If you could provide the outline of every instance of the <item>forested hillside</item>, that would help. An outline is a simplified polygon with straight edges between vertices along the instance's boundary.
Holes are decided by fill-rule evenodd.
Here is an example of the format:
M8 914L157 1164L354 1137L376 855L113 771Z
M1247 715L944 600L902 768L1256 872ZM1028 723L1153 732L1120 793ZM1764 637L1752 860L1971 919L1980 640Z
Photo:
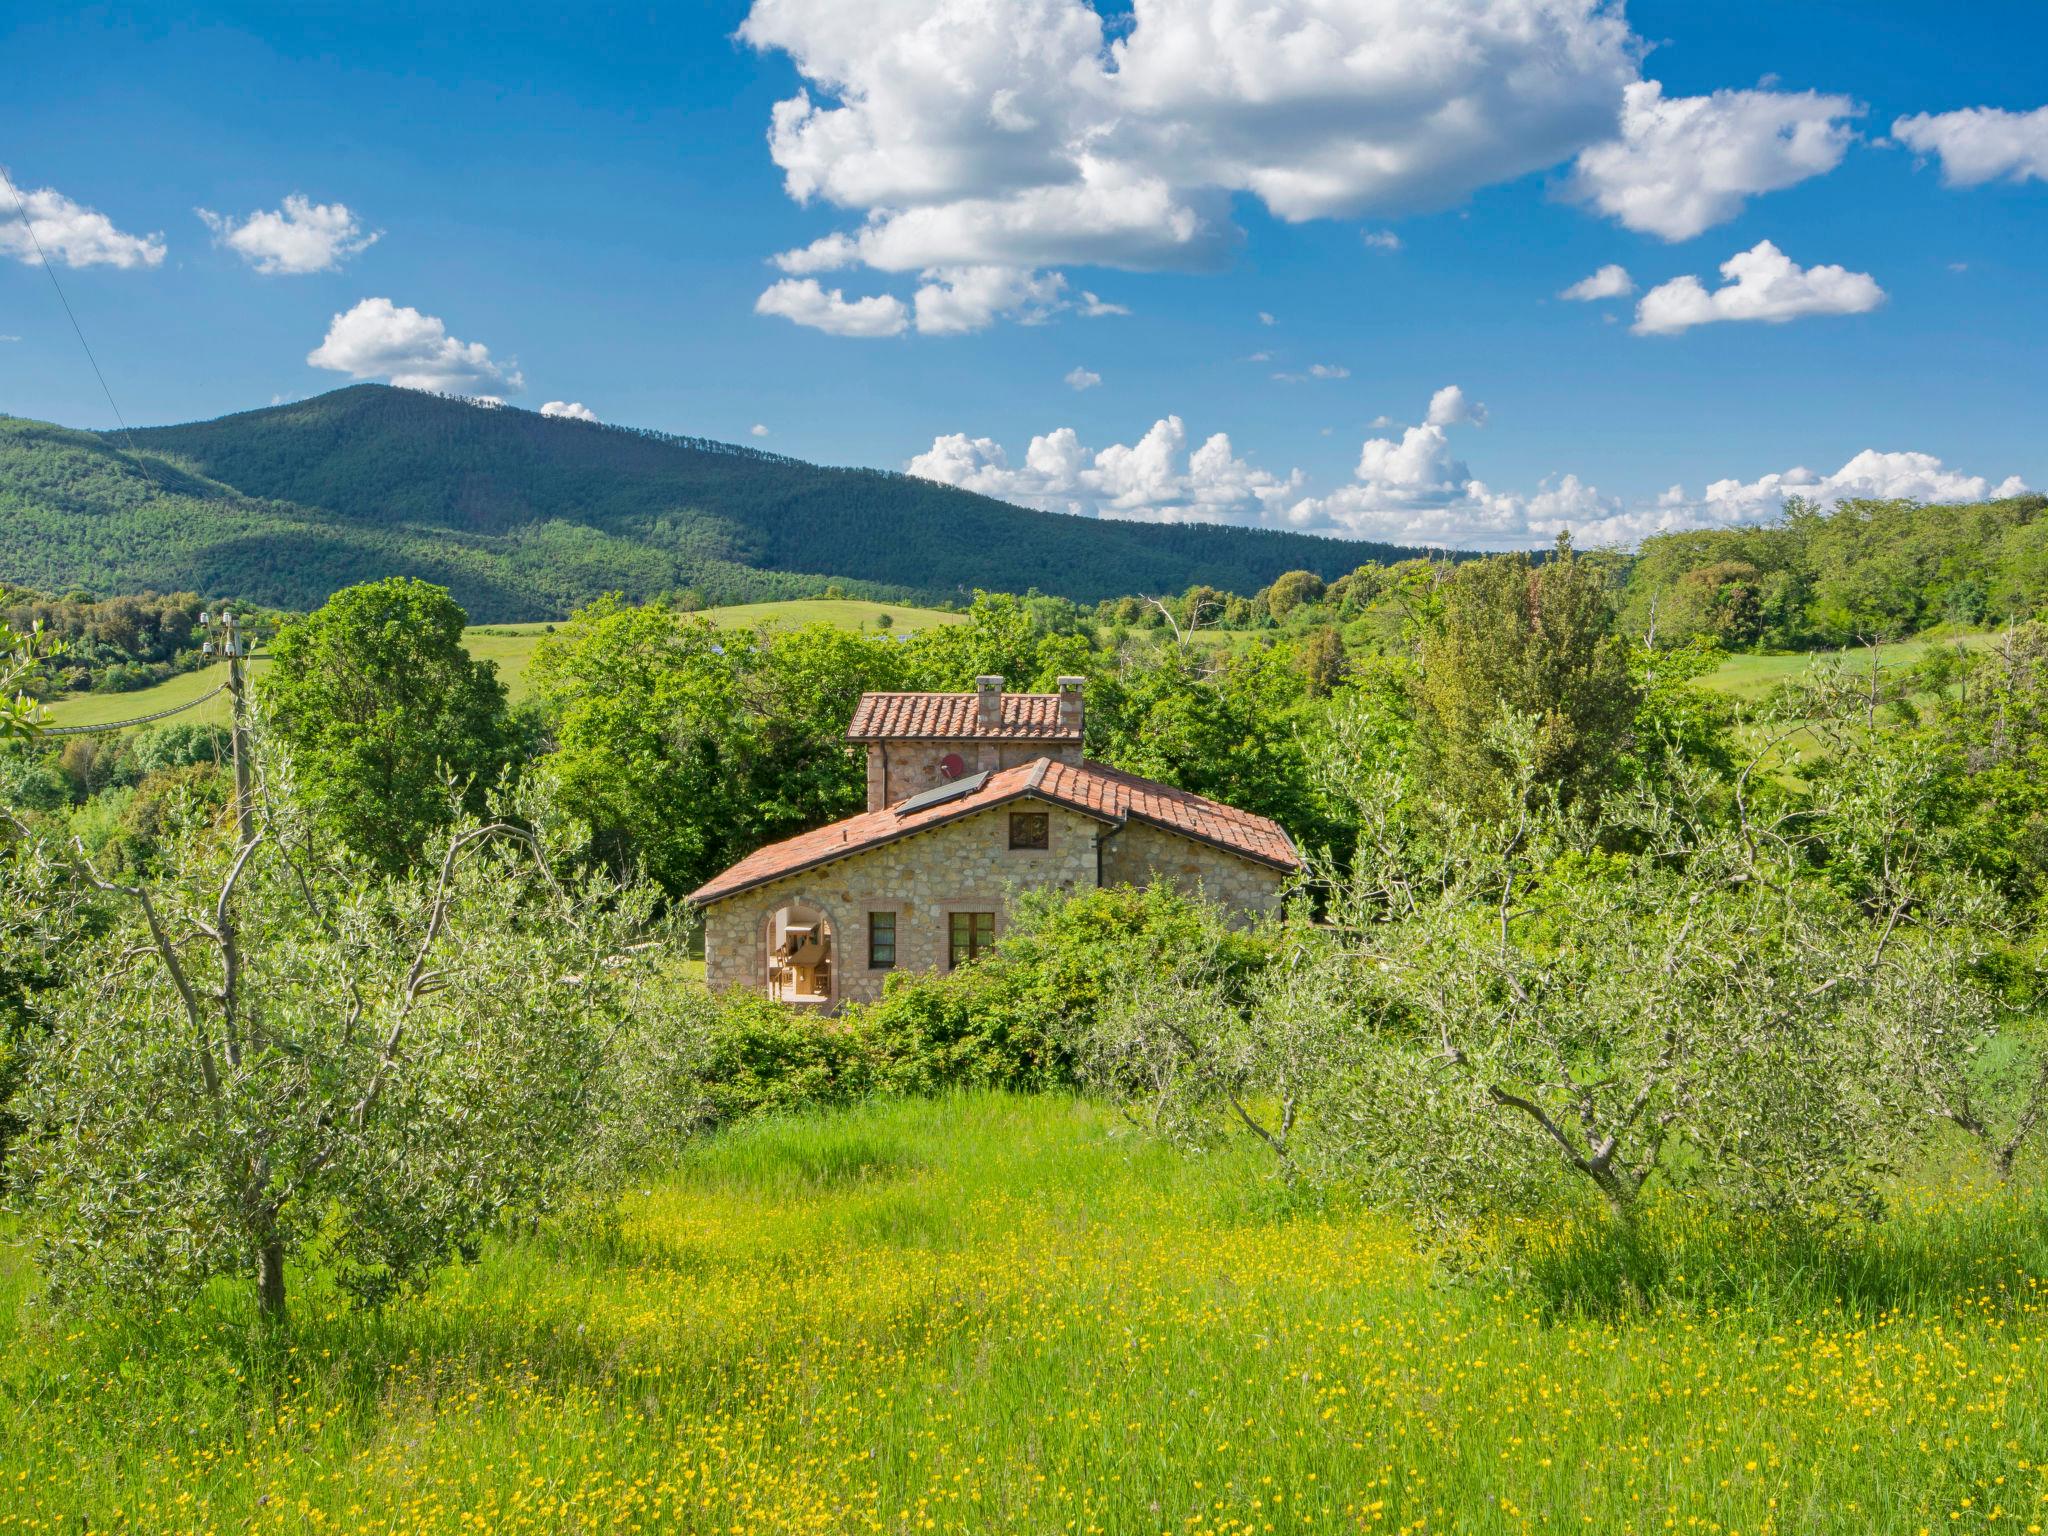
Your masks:
M1292 567L1336 577L1366 559L1414 552L1274 531L1107 522L1032 511L899 474L823 467L739 447L475 405L423 393L364 384L302 402L116 438L0 417L0 574L44 590L195 590L308 609L345 584L401 572L446 585L477 621L554 617L610 589L638 599L690 588L709 603L814 595L834 582L853 593L894 599L966 597L973 589L1040 590L1089 601L1136 591L1181 591L1194 582L1253 591Z

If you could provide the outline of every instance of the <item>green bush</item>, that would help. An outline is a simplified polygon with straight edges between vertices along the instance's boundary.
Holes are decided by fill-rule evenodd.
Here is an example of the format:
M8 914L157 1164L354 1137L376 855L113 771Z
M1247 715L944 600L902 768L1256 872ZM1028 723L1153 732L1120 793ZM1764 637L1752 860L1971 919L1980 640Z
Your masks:
M872 1052L878 1086L893 1093L930 1093L956 1087L981 1087L1030 1090L1062 1086L1072 1081L1072 1063L1048 1028L1037 975L990 960L948 973L892 976L881 1002L849 1011L851 1024Z
M724 1123L750 1115L853 1102L870 1091L874 1075L866 1044L856 1029L840 1021L789 1008L759 995L734 989L719 997L701 1070L708 1113L714 1123Z
M1114 886L1063 899L1042 892L1024 896L997 951L951 973L893 976L880 1002L848 1010L849 1024L866 1038L875 1058L877 1085L892 1092L923 1093L966 1087L1032 1091L1071 1086L1078 1080L1069 1044L1095 1015L1110 979L1132 960L1152 956L1163 966L1200 956L1239 981L1267 963L1273 940L1261 931L1241 932L1223 926L1216 910L1157 883L1144 889Z
M851 1006L837 1019L792 1008L739 988L709 1000L708 1051L692 1067L708 1120L719 1125L752 1116L850 1103L871 1093L918 1095L962 1089L1057 1090L1078 1084L1071 1042L1085 1032L1119 968L1135 960L1165 966L1196 958L1229 983L1242 983L1271 960L1276 947L1269 931L1240 932L1224 926L1219 911L1163 886L1098 890L1063 899L1046 894L1025 896L998 950L953 972L896 974L877 1003Z

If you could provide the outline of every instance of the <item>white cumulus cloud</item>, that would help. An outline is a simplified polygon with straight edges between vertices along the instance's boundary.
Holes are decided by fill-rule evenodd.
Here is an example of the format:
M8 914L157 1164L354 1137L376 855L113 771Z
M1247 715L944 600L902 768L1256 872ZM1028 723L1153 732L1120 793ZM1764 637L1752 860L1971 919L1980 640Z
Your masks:
M2048 106L2024 113L1985 106L1935 114L1918 114L1897 118L1892 127L1892 138L1921 155L1939 157L1945 184L1966 188L1999 179L2014 181L2048 180Z
M1011 465L1000 443L957 433L936 438L928 451L911 459L906 467L910 474L1024 505L1080 515L1164 522L1268 519L1303 483L1298 471L1284 478L1251 466L1235 454L1227 433L1214 433L1190 453L1182 418L1169 416L1161 419L1134 444L1114 444L1096 451L1083 446L1075 429L1063 428L1032 438L1023 465Z
M1446 544L1462 547L1501 547L1529 542L1524 508L1515 499L1493 495L1453 450L1447 426L1473 422L1472 411L1458 386L1447 386L1433 395L1428 420L1393 437L1368 438L1362 446L1352 481L1325 495L1300 498L1280 511L1284 524L1306 531L1411 544Z
M595 412L580 402L567 402L557 400L544 403L539 410L542 416L567 418L590 422L597 422L598 418Z
M1709 292L1694 275L1685 275L1651 289L1639 300L1634 330L1639 334L1672 334L1703 324L1725 321L1756 321L1782 323L1802 316L1852 314L1874 310L1887 297L1872 276L1832 264L1801 268L1767 239L1721 264L1724 284Z
M803 247L777 254L772 259L773 263L784 272L794 275L808 275L823 271L836 270L859 263L859 248L857 242L843 232L834 232L818 239Z
M322 344L307 355L308 364L362 378L383 377L396 386L434 391L488 396L494 387L516 393L524 384L515 362L498 363L483 343L461 341L449 335L442 320L381 297L365 298L348 311L334 315Z
M120 231L106 215L80 204L51 188L31 189L16 187L21 206L17 209L14 196L0 202L0 251L33 265L43 258L75 269L100 264L126 269L159 266L168 250L160 233L137 236Z
M1631 546L1653 533L1773 521L1793 494L1826 504L1862 497L1953 503L2016 495L2028 489L2016 475L1998 481L1949 467L1931 454L1866 450L1829 475L1798 467L1747 482L1732 478L1713 481L1699 497L1675 486L1647 502L1625 503L1570 471L1549 474L1529 492L1497 490L1475 476L1452 442L1452 429L1476 422L1454 385L1433 396L1430 415L1445 417L1364 441L1351 480L1323 495L1304 495L1305 478L1298 469L1283 477L1253 467L1236 455L1226 434L1217 432L1191 453L1180 417L1161 418L1137 443L1090 451L1071 427L1032 438L1022 465L1012 465L998 442L959 434L939 437L907 466L915 475L1041 509L1085 515L1169 521L1216 520L1407 544L1476 549L1542 547L1567 529L1581 546Z
M1635 284L1626 269L1619 264L1607 264L1588 276L1560 291L1558 297L1569 301L1586 302L1629 296L1635 292Z
M1577 157L1570 193L1629 228L1673 241L1687 239L1736 216L1750 196L1783 189L1837 168L1855 134L1848 122L1863 110L1846 96L1759 90L1723 90L1699 97L1665 97L1659 81L1629 84L1623 95L1619 138L1588 148Z
M1096 372L1081 366L1077 366L1064 376L1064 382L1077 392L1098 386L1102 383L1102 376Z
M750 435L759 438L770 435L770 430L765 424L757 423L750 427L749 431Z
M1831 474L1823 475L1802 467L1744 482L1731 478L1710 483L1699 503L1677 502L1717 524L1764 521L1781 513L1786 499L1795 495L1827 505L1850 499L1908 499L1928 503L1970 502L2019 495L2029 489L2016 474L1994 484L1988 477L1950 468L1940 458L1921 452L1883 452L1865 449Z
M1402 241L1397 233L1387 230L1366 231L1362 236L1363 242L1369 248L1391 251L1398 251L1402 249Z
M1450 384L1437 390L1432 396L1425 418L1426 425L1440 427L1460 424L1485 425L1487 418L1486 408L1482 403L1468 400L1460 385Z
M829 0L754 0L738 35L755 48L789 55L805 87L772 109L769 149L792 199L825 203L855 215L852 226L777 259L792 277L858 263L887 274L988 266L1037 275L1078 263L1141 270L1213 268L1241 241L1229 201L1247 194L1283 220L1394 214L1452 205L1477 189L1556 164L1612 132L1622 89L1636 79L1640 43L1605 0L1141 0L1112 28L1088 0L896 0L874 7Z
M894 295L876 295L847 300L840 289L824 290L815 278L791 278L776 282L757 298L755 309L758 314L779 316L834 335L857 337L885 337L901 334L909 324L908 307Z
M1036 324L1067 303L1064 297L1065 279L1060 273L1045 274L1001 266L977 266L929 269L915 295L915 323L920 334L949 335L983 330L999 317L1007 316Z
M279 210L253 212L239 221L203 208L194 210L214 233L215 242L235 252L259 272L268 275L298 275L338 269L343 260L366 249L382 236L380 231L364 232L358 217L343 203L315 204L299 193L286 196Z

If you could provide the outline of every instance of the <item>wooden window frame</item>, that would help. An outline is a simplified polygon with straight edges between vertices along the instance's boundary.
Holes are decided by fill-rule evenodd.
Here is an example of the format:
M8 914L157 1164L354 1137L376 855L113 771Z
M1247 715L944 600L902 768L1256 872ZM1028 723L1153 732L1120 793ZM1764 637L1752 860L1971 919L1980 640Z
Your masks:
M870 910L866 915L867 941L867 968L871 971L891 970L897 968L900 951L900 916L895 909ZM877 959L877 919L885 919L888 933L887 947L889 957L885 962Z
M1044 811L1013 811L1009 815L1009 837L1008 846L1011 851L1050 851L1050 814ZM1039 840L1034 842L1019 842L1019 824L1031 820L1038 822Z
M949 911L947 915L947 969L952 970L979 957L993 947L995 940L995 912L962 909ZM962 923L965 923L965 954L961 952Z

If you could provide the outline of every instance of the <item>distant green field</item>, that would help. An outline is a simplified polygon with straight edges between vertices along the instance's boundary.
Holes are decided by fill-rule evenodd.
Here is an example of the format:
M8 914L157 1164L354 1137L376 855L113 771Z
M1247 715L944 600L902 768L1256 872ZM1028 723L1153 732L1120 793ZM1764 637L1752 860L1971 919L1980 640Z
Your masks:
M704 616L719 626L784 628L820 622L851 630L874 630L881 615L888 614L893 633L909 633L936 625L963 622L964 615L909 606L856 600L808 599L704 609ZM49 723L59 726L97 725L145 716L189 702L225 681L225 664L177 676L155 687L123 693L74 695L51 703ZM495 663L514 703L526 697L525 672L539 638L559 626L550 622L477 626L468 631L465 639L472 654ZM228 702L225 693L176 718L195 722L223 724L228 720ZM252 668L260 670L265 660L260 655L252 659Z
M1700 679L1700 685L1743 701L1760 699L1780 684L1794 680L1827 657L1841 656L1852 665L1869 667L1874 652L1877 665L1886 670L1915 663L1940 646L1961 646L1973 649L1989 645L1997 637L1987 632L1926 636L1879 646L1842 651L1731 656L1716 672Z
M97 725L141 717L187 703L226 682L226 663L219 663L202 670L181 674L153 687L129 692L73 695L53 701L48 708L49 723L59 726ZM225 724L229 717L228 698L223 692L197 708L174 718L187 721ZM252 669L260 671L265 658L252 657Z

